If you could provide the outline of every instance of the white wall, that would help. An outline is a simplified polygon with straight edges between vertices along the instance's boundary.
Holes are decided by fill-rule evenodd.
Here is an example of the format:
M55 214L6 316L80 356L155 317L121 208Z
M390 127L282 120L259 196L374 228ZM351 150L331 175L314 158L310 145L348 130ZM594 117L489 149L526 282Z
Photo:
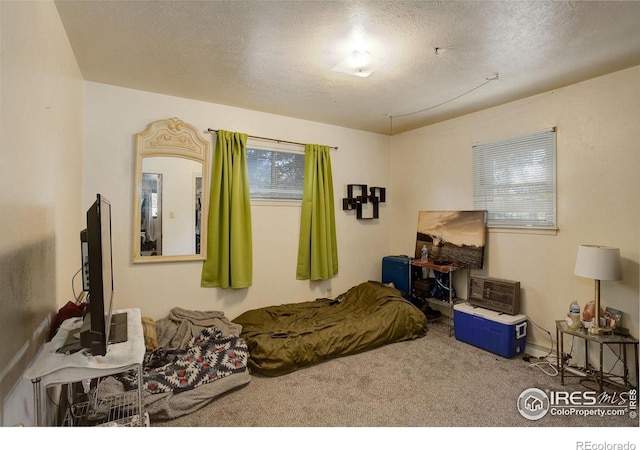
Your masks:
M522 310L534 323L551 332L555 342L555 320L564 319L571 301L575 299L582 307L593 298L594 281L573 275L575 260L579 244L596 244L620 247L624 281L601 283L602 307L611 306L626 312L623 323L637 337L639 316L640 178L638 174L640 162L640 66L627 70L402 134L392 138L392 189L391 201L394 206L392 253L413 251L417 210L456 210L473 209L472 162L472 145L530 133L551 127L557 127L557 197L558 233L549 234L489 232L485 258L485 269L474 273L520 281L522 288ZM549 349L549 335L532 324L528 340ZM461 293L466 296L466 286L460 286Z
M79 231L81 222L82 106L82 79L71 48L53 2L2 2L0 6L0 36L2 47L0 66L0 283L0 415L0 422L5 426L32 423L31 381L21 381L22 373L48 335L51 316L67 301L72 300L71 280L79 264Z
M312 300L325 296L336 295L361 282L381 279L381 258L389 253L391 240L391 203L381 204L379 220L357 221L354 212L342 211L341 206L347 184L364 184L390 188L390 138L386 136L225 106L116 87L97 83L85 82L84 145L85 149L83 193L84 207L88 207L97 192L104 195L112 201L115 308L137 307L147 316L157 319L165 317L173 307L197 310L220 310L232 319L246 310L269 305ZM295 276L300 216L300 206L252 205L254 275L252 288L238 290L200 287L201 262L131 264L131 240L134 173L134 136L154 120L176 117L204 131L208 128L221 129L285 140L338 146L339 150L331 152L336 206L336 220L340 275L329 281L315 282L296 280Z

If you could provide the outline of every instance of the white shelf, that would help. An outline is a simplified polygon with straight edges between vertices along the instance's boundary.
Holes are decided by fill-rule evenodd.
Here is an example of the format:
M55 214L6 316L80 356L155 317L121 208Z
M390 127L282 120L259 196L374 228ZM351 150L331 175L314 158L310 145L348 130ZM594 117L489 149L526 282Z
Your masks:
M126 342L115 344L110 344L106 355L102 356L87 355L81 351L71 354L58 353L55 351L62 347L70 330L67 320L63 323L54 338L43 346L42 350L25 373L25 377L31 379L34 389L35 413L35 426L47 426L51 425L42 400L47 398L47 388L57 385L68 385L88 379L94 379L122 373L131 370L136 370L138 378L138 389L130 393L136 400L138 413L143 411L142 404L143 387L142 378L142 365L145 349L140 310L135 308L113 311L113 313L127 312L127 328L128 338ZM129 398L129 392L125 398Z
M143 413L143 422L140 424L140 406L137 391L129 391L123 393L105 397L97 398L95 402L87 401L72 404L68 410L63 422L62 426L121 426L128 427L149 425L149 418L147 413Z

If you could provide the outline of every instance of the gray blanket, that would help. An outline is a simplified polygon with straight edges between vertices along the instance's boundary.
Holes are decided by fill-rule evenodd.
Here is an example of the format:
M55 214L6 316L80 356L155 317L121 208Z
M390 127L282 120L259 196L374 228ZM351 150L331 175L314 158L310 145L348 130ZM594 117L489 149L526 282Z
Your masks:
M217 397L228 391L249 384L251 377L248 370L232 374L218 380L178 394L174 393L144 394L144 407L152 420L164 420L176 418L193 412L208 404ZM230 321L221 311L192 311L174 307L166 318L156 321L158 343L160 347L169 348L185 348L191 338L204 329L212 326L220 329L224 336L239 336L242 330L241 326ZM124 392L123 384L112 376L100 383L100 395L106 396Z
M176 307L172 309L166 318L156 321L158 343L160 347L171 349L181 348L185 348L191 338L199 334L204 328L215 327L221 330L224 337L229 336L240 336L242 330L242 326L232 322L220 311L192 311Z

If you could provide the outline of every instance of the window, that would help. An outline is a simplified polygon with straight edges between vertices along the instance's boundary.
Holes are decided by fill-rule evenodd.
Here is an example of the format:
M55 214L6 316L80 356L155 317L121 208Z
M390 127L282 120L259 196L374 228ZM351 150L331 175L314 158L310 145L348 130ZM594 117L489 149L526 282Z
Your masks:
M556 229L556 180L555 174L556 146L556 136L555 129L529 135L486 144L473 146L473 167L474 209L487 211L487 225L495 227L523 227Z
M247 154L249 178L250 198L255 199L298 200L302 200L303 190L305 153L251 148L247 148Z

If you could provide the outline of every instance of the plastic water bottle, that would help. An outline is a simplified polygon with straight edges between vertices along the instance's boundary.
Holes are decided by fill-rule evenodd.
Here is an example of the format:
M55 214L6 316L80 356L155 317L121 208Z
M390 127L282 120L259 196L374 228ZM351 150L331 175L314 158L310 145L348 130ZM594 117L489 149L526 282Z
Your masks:
M426 246L427 245L423 245L421 252L421 261L426 262L428 261L428 250Z
M579 329L581 325L580 320L580 307L578 303L574 300L570 305L568 314L566 320L567 325L569 329L575 330Z

